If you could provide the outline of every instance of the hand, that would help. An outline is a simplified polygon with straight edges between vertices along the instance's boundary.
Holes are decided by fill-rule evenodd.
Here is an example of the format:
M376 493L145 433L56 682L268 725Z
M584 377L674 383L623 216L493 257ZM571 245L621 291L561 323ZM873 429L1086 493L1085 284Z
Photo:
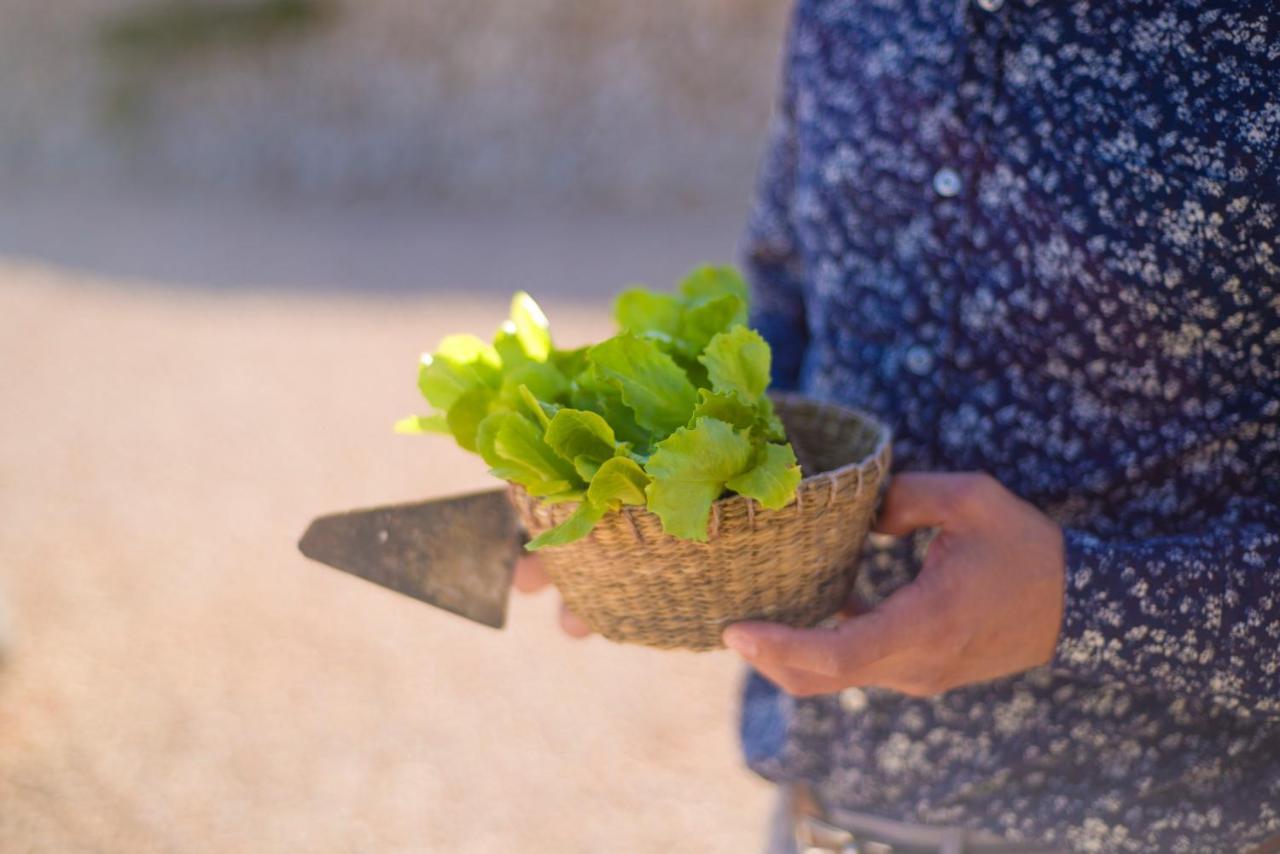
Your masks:
M895 477L887 494L876 530L899 537L921 528L937 528L917 578L870 611L844 620L832 628L797 629L766 622L738 623L726 629L723 639L766 677L791 694L802 696L832 693L851 687L880 686L918 697L1031 669L1050 662L1061 629L1065 573L1062 529L1057 524L985 474L907 473Z
M514 588L523 593L534 593L550 585L551 581L535 555L524 552L517 560L513 582ZM559 622L562 630L572 638L583 638L592 634L590 628L578 617L570 611L561 602Z

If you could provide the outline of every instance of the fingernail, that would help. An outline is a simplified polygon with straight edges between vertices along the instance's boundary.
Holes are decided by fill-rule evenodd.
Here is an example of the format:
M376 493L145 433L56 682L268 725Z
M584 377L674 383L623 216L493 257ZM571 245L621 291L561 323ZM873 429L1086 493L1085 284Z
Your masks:
M723 638L726 645L745 657L749 658L754 657L757 651L757 646L754 639L746 633L729 629L725 633Z

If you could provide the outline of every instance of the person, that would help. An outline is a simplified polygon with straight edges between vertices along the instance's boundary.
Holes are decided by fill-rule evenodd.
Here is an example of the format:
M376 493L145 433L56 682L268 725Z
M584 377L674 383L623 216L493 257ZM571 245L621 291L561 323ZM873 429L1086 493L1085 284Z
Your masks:
M744 246L757 326L774 347L775 385L875 412L895 430L895 472L877 524L886 535L865 554L858 587L864 611L833 626L803 630L756 622L728 627L723 640L750 663L740 726L748 765L786 787L788 804L773 851L791 850L793 829L813 851L1239 851L1268 845L1280 829L1280 8L1261 0L800 0L792 19L780 101ZM519 585L529 590L545 581L535 561L521 562ZM585 628L566 613L571 635Z

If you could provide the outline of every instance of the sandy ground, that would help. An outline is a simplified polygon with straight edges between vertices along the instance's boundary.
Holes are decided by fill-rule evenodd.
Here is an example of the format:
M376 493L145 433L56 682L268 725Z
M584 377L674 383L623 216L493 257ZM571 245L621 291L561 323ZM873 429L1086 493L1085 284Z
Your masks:
M447 331L490 329L505 302L493 288L467 291L462 257L434 289L366 295L227 287L252 240L273 243L250 223L228 224L220 260L140 243L150 229L91 238L38 245L15 227L0 231L0 575L14 623L13 654L0 676L0 852L405 852L749 851L758 848L770 791L741 768L733 734L739 667L729 655L667 653L564 638L554 629L550 595L516 600L507 632L490 631L304 560L293 545L309 517L330 510L444 494L488 485L482 464L440 439L391 435L390 421L418 407L413 381L415 355ZM607 328L601 298L569 280L546 304L560 338L572 344ZM282 240L280 278L305 278L343 232L333 224ZM480 266L474 281L518 278L521 243L503 248L506 268ZM448 249L449 235L400 248L402 265ZM165 236L200 233L200 224L161 212L152 223ZM347 259L353 271L376 263L387 247L369 239ZM91 221L91 208L39 213L63 224ZM93 252L94 241L139 268L119 270ZM170 287L205 270L217 287ZM597 241L595 271L608 267L611 243ZM669 251L660 263L676 268L687 260ZM614 246L633 245L630 235L614 231Z

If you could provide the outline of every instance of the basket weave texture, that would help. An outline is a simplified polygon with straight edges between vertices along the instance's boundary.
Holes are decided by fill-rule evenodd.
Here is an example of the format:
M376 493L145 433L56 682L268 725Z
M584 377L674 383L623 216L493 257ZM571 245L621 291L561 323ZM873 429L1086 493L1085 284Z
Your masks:
M734 495L713 504L708 543L681 540L663 532L658 516L640 507L628 507L605 516L586 539L539 551L540 560L571 610L599 634L612 640L664 648L704 650L722 648L721 631L733 622L757 618L807 628L834 614L846 600L856 575L858 558L890 465L889 430L869 416L847 408L791 395L776 394L773 399L805 473L794 502L778 511L764 510L756 501ZM564 521L576 504L545 504L513 484L508 494L525 529L534 536Z

